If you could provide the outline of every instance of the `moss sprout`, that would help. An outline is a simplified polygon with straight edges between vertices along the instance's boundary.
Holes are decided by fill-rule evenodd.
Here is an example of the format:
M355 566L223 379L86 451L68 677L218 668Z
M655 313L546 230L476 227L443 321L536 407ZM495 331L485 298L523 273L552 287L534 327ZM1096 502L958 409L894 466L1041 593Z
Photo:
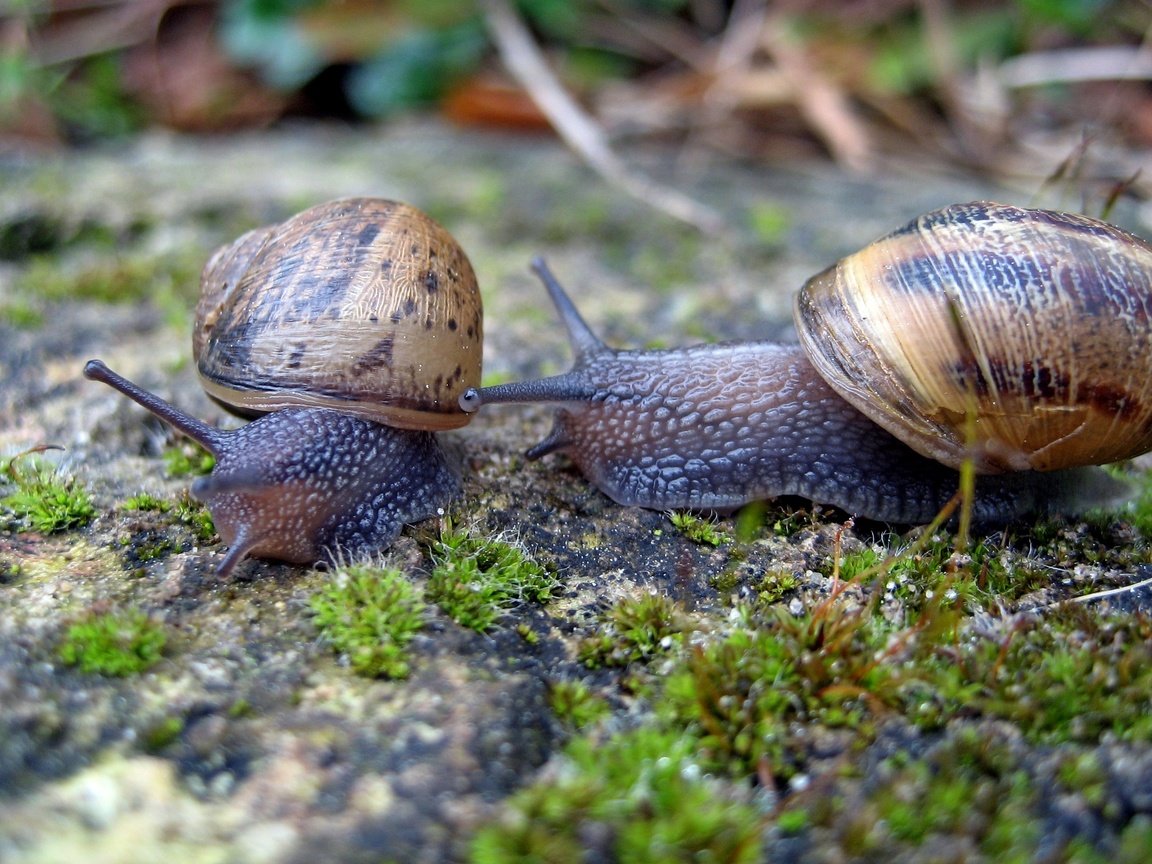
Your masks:
M695 741L676 733L640 729L616 735L603 743L589 736L575 739L564 751L565 769L515 795L503 821L480 830L472 844L473 864L515 861L580 861L588 859L672 864L676 862L712 861L745 864L761 860L761 817L756 808L707 776L695 758Z
M987 861L1030 861L1044 825L1034 809L1037 793L1034 783L1008 749L990 746L988 741L961 731L959 738L946 741L922 758L886 761L862 799L853 802L853 810L838 827L842 847L847 854L877 860L884 856L908 855L909 848L939 848L947 838L976 835Z
M63 259L55 255L34 256L20 275L14 288L17 295L51 301L86 300L108 303L127 303L148 300L165 304L185 306L198 281L197 277L203 261L203 250L191 248L177 253L112 255L102 252Z
M58 655L65 664L75 666L85 673L121 677L139 674L154 665L160 658L167 641L167 634L163 625L137 608L93 614L69 627L58 649Z
M1139 488L1139 493L1132 506L1130 519L1144 540L1152 540L1152 471L1148 471L1142 476Z
M184 718L180 716L168 716L159 720L145 730L141 738L141 744L146 751L156 753L176 742L184 731L186 726Z
M310 598L310 604L317 626L336 651L346 656L354 672L365 677L404 678L411 672L406 647L424 624L424 606L415 589L399 570L379 568L366 565L355 565L338 569L333 580Z
M581 662L592 668L605 666L622 667L634 663L647 661L670 652L681 644L685 633L692 629L691 620L681 606L662 594L653 592L636 597L628 597L619 601L601 616L601 626L596 634L586 638L579 644L578 655Z
M196 541L200 543L211 543L216 539L217 533L210 513L204 504L192 498L186 489L176 501L174 509L174 516L178 523L188 527L191 531Z
M164 451L163 456L168 475L172 477L197 476L207 475L212 471L215 465L215 458L191 441L181 438L176 441Z
M167 513L172 508L170 502L147 493L140 493L125 500L122 505L122 509L129 511Z
M753 235L760 244L768 246L779 246L784 240L792 224L793 219L791 211L785 206L771 201L760 201L751 206L747 215L747 221Z
M781 570L766 572L756 588L756 599L759 604L770 605L778 602L786 595L799 587L802 581L799 575L790 571Z
M578 730L586 728L609 714L610 710L608 703L601 697L595 694L583 681L557 681L550 687L549 698L552 709L559 719L572 728Z
M0 469L14 488L0 499L0 511L6 514L18 530L29 530L44 534L51 534L81 527L89 523L95 516L95 510L90 493L75 477L67 476L51 465L34 458L22 463L18 461L20 457L14 457L0 465Z
M125 512L153 513L163 515L167 524L182 526L190 532L194 542L201 544L213 542L216 538L216 530L210 514L205 506L191 497L186 490L173 500L159 498L148 493L140 493L125 500L120 507ZM133 557L137 562L143 562L180 549L182 544L160 530L137 531L128 543Z
M683 536L695 543L702 545L720 546L725 543L730 543L732 538L727 534L719 529L715 521L704 518L686 511L672 511L667 515L673 526L677 528Z
M439 606L460 625L482 632L492 628L504 613L522 603L548 601L557 585L555 577L517 545L501 537L489 538L475 536L449 526L432 546L431 552L434 564L427 588L428 598Z

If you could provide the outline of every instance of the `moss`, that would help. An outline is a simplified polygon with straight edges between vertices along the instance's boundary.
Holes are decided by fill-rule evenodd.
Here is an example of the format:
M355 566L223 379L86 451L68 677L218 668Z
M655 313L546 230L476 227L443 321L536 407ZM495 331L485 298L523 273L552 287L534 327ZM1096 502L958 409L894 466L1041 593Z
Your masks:
M356 565L338 569L333 580L310 598L309 604L317 626L335 650L346 657L354 672L365 677L404 678L410 673L407 645L424 624L424 606L415 589L399 570Z
M194 443L181 437L164 451L163 456L167 472L170 477L200 476L210 474L215 465L214 457Z
M252 716L256 713L255 707L246 699L242 698L238 698L229 706L226 713L229 718L236 719L240 719Z
M19 330L33 330L42 326L45 319L44 311L31 301L24 299L7 299L0 303L0 320Z
M670 225L666 235L658 236L654 242L645 242L629 249L627 253L627 262L623 269L652 292L666 295L677 286L696 281L697 269L701 260L700 249L701 241L699 233L680 226ZM716 334L699 331L700 316L692 314L684 321L686 336L716 339Z
M704 773L694 756L695 744L690 738L674 733L641 729L617 735L603 742L590 737L577 738L564 750L565 769L513 796L502 821L481 830L473 840L471 860L476 864L515 861L582 861L587 859L660 863L710 861L744 864L761 860L760 815L756 808L731 794Z
M792 224L792 215L787 207L771 201L758 202L751 207L747 215L748 226L756 240L763 246L780 246Z
M871 547L845 555L831 568L843 579L878 579L888 599L899 600L907 611L916 612L923 609L942 593L951 601L971 604L992 610L1000 607L1005 600L1017 598L1047 585L1051 578L1041 570L1022 566L1009 567L1005 564L1001 548L991 541L984 540L969 546L966 552L957 552L955 539L947 535L938 535L888 553Z
M178 523L189 528L197 542L204 544L214 542L218 536L210 513L204 504L193 499L186 489L177 500L175 506L173 514Z
M551 598L557 584L555 577L520 547L499 537L491 538L474 536L449 526L430 547L434 564L427 588L428 599L440 606L455 622L482 633L493 626L505 612L525 602L544 602Z
M681 644L685 633L691 631L691 621L681 606L663 595L656 593L651 593L622 599L601 616L597 634L582 640L578 648L578 659L588 667L622 667L633 663L649 661L655 657L668 653Z
M165 557L179 550L180 546L163 531L149 530L144 530L135 533L128 541L126 550L130 563L134 565L142 564Z
M138 674L149 668L159 660L167 641L167 634L163 625L136 608L93 614L69 627L58 648L58 655L65 664L75 666L85 673L122 677Z
M595 190L573 195L570 189L564 192L565 203L564 207L548 207L543 214L536 213L536 233L540 241L549 244L555 242L567 242L574 238L621 236L613 229L619 227L613 217L612 207L608 198Z
M459 178L450 191L441 190L422 205L428 214L442 224L447 226L461 222L497 223L506 209L508 200L508 188L505 175L497 171L477 166L468 176Z
M856 552L848 554L834 562L835 571L839 578L851 580L877 571L884 562L884 556L872 548L866 548Z
M690 729L698 736L705 763L740 776L754 774L764 759L786 778L797 772L805 761L805 737L794 732L800 724L822 723L829 726L850 726L867 736L868 702L861 697L884 671L871 660L876 646L867 639L857 616L807 616L799 620L773 606L766 624L754 630L741 629L688 655L680 666L668 675L658 708L669 727Z
M17 581L23 574L23 569L19 562L0 558L0 586L11 584Z
M6 513L17 530L29 530L44 534L51 534L81 527L89 523L95 516L95 510L90 493L76 478L64 475L51 465L36 459L19 462L20 457L15 457L3 463L0 469L15 488L0 499L0 512Z
M203 258L203 250L192 248L183 253L109 255L103 252L83 258L63 259L55 255L33 257L16 280L14 287L16 295L48 301L85 300L107 303L157 302L164 307L186 307L189 300L193 299Z
M216 539L215 527L210 514L204 505L194 500L185 489L175 500L162 499L147 493L141 493L125 500L120 507L124 512L156 513L165 516L164 524L187 527L195 544L208 544ZM151 528L135 531L131 538L123 541L134 564L146 562L183 548L182 543L155 525Z
M756 599L759 604L770 605L778 602L785 596L799 587L802 583L800 576L792 571L779 570L766 573L756 587Z
M165 513L171 509L171 503L163 499L158 498L148 493L140 493L125 500L121 506L123 510L130 511Z
M143 733L141 742L144 749L149 752L156 753L178 740L185 729L185 721L183 717L171 716L162 719L148 727Z
M809 823L809 819L808 814L805 810L797 808L797 809L786 810L780 813L777 819L777 827L780 832L786 835L794 835L799 834L807 828Z
M742 575L741 571L744 561L739 557L735 560L730 560L725 569L709 576L708 584L721 595L727 595L734 591L742 582Z
M1057 774L1059 780L1071 794L1078 794L1090 806L1096 808L1101 807L1107 799L1107 773L1096 752L1073 752L1066 755L1062 761Z
M667 516L674 527L678 529L683 536L695 543L702 545L718 546L733 541L730 536L718 529L716 522L685 511L671 511Z
M1145 540L1152 540L1152 470L1144 473L1139 484L1139 492L1132 506L1130 517L1133 525Z
M859 818L871 826L858 832L858 842L877 854L896 854L901 848L923 846L933 837L970 835L979 838L983 852L995 861L1022 860L1018 857L1034 849L1044 826L1034 807L1038 795L1030 777L1006 750L989 750L980 734L962 734L959 739L946 742L926 757L884 766L881 781L874 786L859 813Z
M751 542L766 534L777 537L791 537L799 531L813 525L813 513L802 507L792 507L782 504L763 501L754 501L741 508L736 515L735 537L742 543Z
M1029 740L1043 743L1094 742L1107 733L1120 740L1148 743L1152 738L1152 716L1147 712L1148 694L1152 692L1152 622L1142 616L1097 616L1078 606L1067 606L1030 629L1007 635L1002 643L990 639L967 648L958 660L970 680L980 681L984 689L964 711L977 711L1013 722Z
M984 716L1012 722L1027 739L1037 743L1094 742L1106 733L1120 740L1146 742L1152 739L1152 722L1145 708L1152 688L1152 622L1142 616L1097 616L1074 604L1049 611L1045 619L1014 622L1012 627L959 637L955 607L938 606L898 636L905 649L900 661L886 664L887 686L880 677L867 683L871 696L902 710L907 718L923 728L937 728L960 717Z
M941 850L967 850L982 853L978 860L1030 863L1046 828L1044 790L1030 772L1021 752L1008 736L1001 737L976 725L957 725L951 737L945 737L915 757L902 750L872 767L864 783L844 783L839 794L828 790L794 797L781 815L778 827L785 834L785 817L799 812L804 818L800 830L817 829L825 846L838 847L836 856L853 860L940 860Z
M1142 864L1147 861L1148 850L1152 848L1152 815L1146 814L1137 814L1125 828L1121 834L1115 856L1111 859L1114 864Z
M563 723L576 730L583 729L606 717L610 712L610 708L606 700L597 695L582 681L557 681L549 689L549 700L552 710Z

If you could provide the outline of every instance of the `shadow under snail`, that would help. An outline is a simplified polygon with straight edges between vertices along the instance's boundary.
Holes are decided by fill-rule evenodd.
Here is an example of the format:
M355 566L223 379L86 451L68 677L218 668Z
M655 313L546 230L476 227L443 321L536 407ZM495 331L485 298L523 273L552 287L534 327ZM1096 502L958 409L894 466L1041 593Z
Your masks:
M84 376L111 385L216 456L214 472L194 482L191 493L206 504L228 551L216 571L225 578L247 554L306 564L384 548L406 524L432 516L459 494L460 484L434 433L464 425L472 418L458 407L458 395L480 382L483 306L470 260L449 233L422 212L404 203L359 197L321 204L278 224L254 230L214 253L203 271L192 349L202 385L211 398L233 413L258 419L234 431L220 431L183 413L94 360L85 365Z
M1130 458L1152 449L1152 246L1109 224L1076 215L975 201L928 213L811 278L797 295L794 312L801 345L754 342L699 345L670 350L638 351L610 349L592 332L541 259L533 263L568 331L576 362L569 372L554 377L467 390L459 401L466 412L490 403L557 403L552 433L528 452L529 459L564 451L595 486L621 505L727 511L756 500L794 494L862 517L894 523L923 523L932 520L958 489L958 468L968 458L980 473L972 515L981 522L1004 522L1034 512L1078 512L1122 495L1127 486L1092 466Z

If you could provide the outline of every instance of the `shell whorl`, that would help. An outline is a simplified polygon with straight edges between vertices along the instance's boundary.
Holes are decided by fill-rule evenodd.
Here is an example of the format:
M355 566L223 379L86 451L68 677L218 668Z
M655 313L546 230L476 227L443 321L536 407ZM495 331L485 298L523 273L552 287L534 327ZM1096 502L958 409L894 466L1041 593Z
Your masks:
M821 375L850 403L921 453L956 468L968 456L985 472L1028 469L1044 470L1117 461L1152 449L1152 249L1146 241L1105 223L1077 215L975 201L926 214L812 278L796 298L796 318L802 344ZM973 440L964 427L969 405L975 405Z
M480 381L483 336L481 299L473 270L465 253L447 231L415 207L383 199L359 198L330 202L307 210L279 225L256 229L215 255L205 269L193 347L202 384L210 396L242 414L254 415L289 407L324 407L338 409L401 428L436 430L463 426L471 417L457 406L460 394Z

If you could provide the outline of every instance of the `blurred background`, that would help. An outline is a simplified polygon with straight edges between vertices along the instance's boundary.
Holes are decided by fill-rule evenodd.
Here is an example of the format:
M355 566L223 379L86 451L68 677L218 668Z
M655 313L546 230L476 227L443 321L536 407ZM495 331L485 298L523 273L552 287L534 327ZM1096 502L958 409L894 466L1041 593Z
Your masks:
M438 114L458 125L536 130L543 134L564 125L564 105L555 106L531 63L544 63L578 112L577 124L561 132L575 147L622 147L651 141L676 145L685 161L722 158L769 162L818 157L862 174L921 159L999 176L1029 174L1077 179L1086 198L1148 197L1150 178L1143 168L1152 138L1152 3L1147 0L777 0L450 0L3 0L0 22L0 147L55 148L112 141L154 127L205 134L264 127L299 118L324 118L350 124L389 122L416 112Z

